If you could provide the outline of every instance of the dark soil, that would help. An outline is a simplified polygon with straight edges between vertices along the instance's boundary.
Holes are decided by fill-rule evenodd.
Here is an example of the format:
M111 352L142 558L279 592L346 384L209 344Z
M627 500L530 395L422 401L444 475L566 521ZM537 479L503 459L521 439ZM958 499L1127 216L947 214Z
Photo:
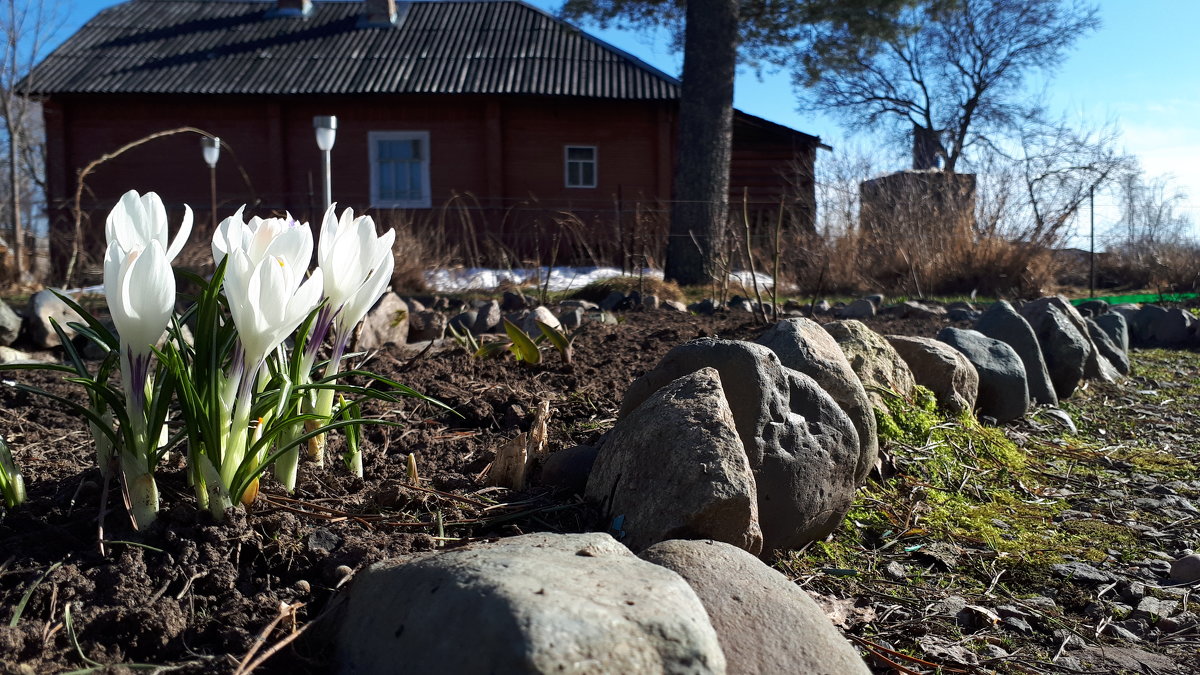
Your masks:
M159 483L164 511L151 532L134 532L114 486L105 496L84 422L55 403L0 386L0 429L25 473L29 502L0 518L0 671L42 673L123 664L179 666L182 672L231 672L265 654L271 654L256 672L326 672L331 668L318 644L307 636L289 641L328 609L355 571L380 560L469 541L539 531L593 530L595 518L577 496L537 486L521 493L483 485L481 476L497 446L529 428L536 404L550 401L549 443L551 451L591 442L612 425L625 388L673 346L700 336L753 339L764 329L744 312L705 317L658 311L628 313L619 325L586 323L575 343L575 364L567 365L552 351L539 366L519 365L510 359L479 361L452 344L423 353L391 348L370 356L364 367L406 384L449 405L454 414L417 400L366 411L404 426L367 428L364 435L365 480L348 476L336 458L340 440L331 442L331 464L322 470L304 463L297 492L290 496L268 479L250 512L235 511L221 524L197 509L177 452L160 468ZM946 324L944 320L869 321L878 332L930 336ZM50 374L4 373L57 392L79 397L80 393ZM415 455L420 484L409 483L408 453ZM811 588L832 595L848 588L818 582ZM861 622L842 622L848 630L862 634ZM876 625L890 629L882 612L875 612ZM860 585L856 591L868 595L880 591Z

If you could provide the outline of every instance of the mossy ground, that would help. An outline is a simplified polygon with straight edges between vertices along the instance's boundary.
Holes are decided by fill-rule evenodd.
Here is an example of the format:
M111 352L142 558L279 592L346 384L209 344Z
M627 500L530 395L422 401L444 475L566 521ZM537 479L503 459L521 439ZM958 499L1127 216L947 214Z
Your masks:
M1112 495L1132 475L1156 484L1195 479L1200 433L1193 407L1200 393L1200 354L1150 349L1134 353L1136 375L1116 384L1090 383L1062 405L1076 428L1051 411L1036 411L1017 424L1001 428L982 426L971 417L945 418L935 408L932 396L920 389L912 400L889 396L887 412L877 411L883 475L874 474L860 491L841 529L827 540L779 558L778 567L818 594L843 598L877 597L879 606L897 606L909 622L924 612L921 629L900 628L878 620L846 626L851 634L883 642L904 653L920 655L920 635L943 634L980 653L1012 635L991 625L975 634L950 618L930 615L930 605L953 594L989 607L1034 596L1055 596L1062 611L1082 608L1097 599L1051 571L1053 564L1071 560L1114 566L1154 557L1162 542L1142 535L1137 527L1168 527L1168 516L1136 506L1136 490L1124 499ZM1049 659L1055 646L1026 644L1021 651L1035 661ZM991 665L1000 672L1030 672L1018 664L1000 660ZM1067 511L1096 512L1086 518L1068 517ZM1172 482L1185 499L1200 497ZM901 563L904 574L898 577L888 563Z

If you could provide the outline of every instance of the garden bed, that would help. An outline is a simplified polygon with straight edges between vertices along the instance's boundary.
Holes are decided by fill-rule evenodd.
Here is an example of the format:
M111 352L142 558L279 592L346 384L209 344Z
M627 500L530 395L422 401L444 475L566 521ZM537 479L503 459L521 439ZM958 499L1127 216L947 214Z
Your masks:
M619 325L588 323L580 330L572 366L550 351L538 366L473 358L454 344L421 352L390 347L370 356L369 368L448 404L454 414L415 400L369 405L366 412L403 426L369 428L364 432L365 479L353 478L338 464L334 440L329 467L302 466L298 489L292 496L267 479L251 511L236 511L222 524L196 507L178 455L168 459L159 479L164 513L150 532L134 532L113 485L106 500L84 421L51 402L0 386L0 428L25 472L30 500L0 520L0 670L15 672L51 672L123 664L177 666L184 672L233 672L267 654L257 672L326 672L331 664L312 635L290 640L331 606L355 571L377 561L412 552L534 531L594 530L594 516L577 496L540 487L521 492L485 486L481 477L496 448L530 426L536 404L549 400L549 446L552 451L591 442L611 426L626 386L675 345L700 336L752 339L764 329L747 313L704 317L656 311L627 313ZM1114 385L1092 385L1065 405L1079 425L1075 433L1045 412L996 434L965 426L939 449L924 447L915 436L884 440L883 476L870 479L848 521L829 541L769 559L822 600L833 617L884 672L888 659L918 673L934 668L891 652L946 666L1017 672L1057 672L1064 656L1086 665L1085 650L1120 648L1132 673L1143 662L1198 667L1187 616L1171 634L1148 627L1135 641L1106 626L1125 620L1116 586L1106 591L1056 576L1050 568L1074 557L1123 579L1158 587L1151 562L1195 545L1200 518L1180 521L1133 499L1162 485L1186 501L1200 495L1190 471L1200 445L1191 406L1200 359L1191 352L1147 352L1133 358L1146 374ZM1057 609L1030 610L1028 634L1003 621L995 607L1051 596ZM878 332L933 336L945 320L868 321ZM51 374L6 374L64 394L81 395ZM1012 513L991 506L985 522L1007 519L1008 530L980 528L975 509L1006 502ZM937 606L952 596L997 615L994 623L985 612ZM1067 511L1092 514L1089 525L1062 526ZM1076 534L1038 541L1035 529ZM989 443L1008 449L989 454L973 450ZM409 453L414 456L419 482L409 479ZM1155 536L1129 526L1130 519L1148 524ZM1188 614L1186 595L1173 616ZM1025 458L1014 465L1013 448Z

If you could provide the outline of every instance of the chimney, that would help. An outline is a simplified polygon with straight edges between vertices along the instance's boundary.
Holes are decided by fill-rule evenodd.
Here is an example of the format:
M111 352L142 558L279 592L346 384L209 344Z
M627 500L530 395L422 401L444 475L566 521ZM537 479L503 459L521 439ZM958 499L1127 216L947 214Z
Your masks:
M364 10L363 23L368 26L382 26L395 25L397 18L397 7L396 0L364 0Z
M278 0L275 9L271 14L274 16L281 16L304 17L310 15L312 8L312 4L311 0Z

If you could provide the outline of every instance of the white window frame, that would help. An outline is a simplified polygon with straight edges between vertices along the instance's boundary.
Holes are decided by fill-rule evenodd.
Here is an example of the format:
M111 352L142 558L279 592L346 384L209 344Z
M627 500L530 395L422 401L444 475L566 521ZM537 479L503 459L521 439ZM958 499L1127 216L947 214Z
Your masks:
M372 208L431 208L431 187L429 178L431 158L430 135L429 131L369 131L368 136L368 145L370 177L370 197ZM379 195L378 174L378 149L377 145L379 141L401 141L403 140L416 140L421 143L423 152L420 170L423 192L422 198L414 200L398 200L384 199Z
M598 147L594 145L572 144L564 146L563 155L564 165L564 187L570 189L585 189L596 188L598 183ZM570 151L574 149L587 149L592 151L592 182L590 185L578 184L572 184L570 178L570 168L572 162L578 162L583 163L579 160L571 160L569 157Z

